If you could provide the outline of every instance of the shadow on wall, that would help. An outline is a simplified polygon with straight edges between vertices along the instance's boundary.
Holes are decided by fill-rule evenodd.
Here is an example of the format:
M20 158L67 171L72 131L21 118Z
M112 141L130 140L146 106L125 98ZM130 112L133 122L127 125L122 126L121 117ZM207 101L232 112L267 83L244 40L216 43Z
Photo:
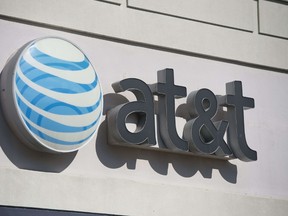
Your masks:
M109 168L116 169L126 165L128 169L136 169L137 159L147 160L154 171L162 175L167 175L168 173L169 164L171 164L176 172L183 177L192 177L199 171L204 178L212 178L212 173L213 169L218 170L223 178L228 182L233 183L237 183L237 166L230 163L228 161L197 157L166 152L155 151L144 149L109 145L107 138L107 125L105 120L99 127L96 142L96 152L98 157L102 164ZM20 142L7 125L0 106L0 144L3 151L11 162L16 166L21 169L49 172L60 172L66 169L74 159L77 153L78 152L69 153L65 154L65 158L61 153L60 155L34 151ZM104 113L111 108L128 101L125 97L115 94L104 95Z
M0 144L3 151L11 162L16 166L21 169L48 172L54 172L58 173L66 169L76 156L77 152L69 153L65 154L65 157L62 155L40 152L31 149L24 144L20 142L10 129L7 124L3 116L2 110L0 105Z
M204 178L212 178L212 173L213 169L218 170L222 177L228 182L236 184L237 180L237 166L230 163L230 161L205 158L159 151L153 151L153 150L119 146L112 145L108 143L107 134L107 125L106 120L99 127L96 143L96 152L98 157L102 164L109 168L116 169L126 165L128 169L135 169L136 167L137 159L147 160L154 171L162 175L167 175L168 173L169 164L171 164L176 172L183 177L192 177L199 171ZM104 95L104 114L113 107L129 100L120 95L114 94Z

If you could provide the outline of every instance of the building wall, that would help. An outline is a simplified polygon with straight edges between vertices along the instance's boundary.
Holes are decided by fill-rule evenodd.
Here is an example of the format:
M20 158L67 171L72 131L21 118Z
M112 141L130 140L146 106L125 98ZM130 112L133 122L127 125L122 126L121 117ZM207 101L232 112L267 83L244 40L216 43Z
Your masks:
M237 159L227 161L152 150L109 145L107 139L107 125L104 114L97 136L85 147L74 153L56 155L34 151L23 145L8 127L2 113L0 117L0 181L2 186L0 190L0 205L123 215L220 215L287 215L288 206L288 175L286 171L288 166L286 138L288 117L287 113L288 105L285 100L288 89L288 8L287 1L249 0L236 1L226 0L217 1L209 0L177 1L109 0L105 1L77 0L48 1L42 0L0 0L0 68L3 68L7 60L13 53L27 42L39 37L56 36L66 38L79 46L86 54L94 66L100 78L104 94L104 111L113 106L112 83L127 78L133 77L141 79L150 84L157 82L157 71L166 68L174 68L175 84L187 87L187 93L202 88L209 88L216 94L225 95L225 83L235 80L241 80L243 84L243 95L255 99L255 109L245 110L245 126L248 145L258 153L258 160L254 162L243 162ZM186 120L177 117L177 128L180 136ZM176 100L176 106L185 102L185 98ZM125 94L128 99L134 100L131 94Z

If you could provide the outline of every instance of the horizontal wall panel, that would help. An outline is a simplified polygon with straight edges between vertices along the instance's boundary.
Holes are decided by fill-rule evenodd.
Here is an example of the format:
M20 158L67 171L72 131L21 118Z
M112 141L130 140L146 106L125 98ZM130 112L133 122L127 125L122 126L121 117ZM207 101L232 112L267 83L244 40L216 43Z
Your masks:
M240 194L225 193L214 190L210 190L199 188L185 187L175 184L163 184L158 183L150 184L143 182L138 182L127 179L97 178L87 178L61 174L52 174L2 169L1 167L0 183L6 187L0 188L0 201L2 205L24 207L54 209L70 211L99 212L105 213L109 207L109 214L132 215L144 216L151 215L155 216L162 215L179 215L179 209L182 209L181 216L200 215L210 216L221 215L228 215L239 216L248 215L283 216L287 214L288 208L288 201L286 200L248 196ZM21 191L21 197L19 197L19 191ZM191 199L187 201L187 196Z
M130 7L156 12L176 16L209 23L219 25L235 28L251 31L253 30L253 1L249 0L216 0L176 0L156 0L158 1L150 0L128 0L128 6Z
M98 37L110 38L131 43L152 47L157 47L163 49L195 55L205 56L225 60L269 67L287 71L288 69L288 45L287 40L280 40L280 39L238 30L211 25L154 13L150 13L146 11L133 9L97 1L61 0L28 0L24 1L20 0L0 0L0 18L7 19L11 19L18 22L22 22L71 31L75 33ZM66 8L69 4L69 10ZM240 2L247 2L243 0Z
M288 39L288 1L270 1L263 0L259 1L259 13L260 33L286 38ZM283 3L286 2L285 4Z

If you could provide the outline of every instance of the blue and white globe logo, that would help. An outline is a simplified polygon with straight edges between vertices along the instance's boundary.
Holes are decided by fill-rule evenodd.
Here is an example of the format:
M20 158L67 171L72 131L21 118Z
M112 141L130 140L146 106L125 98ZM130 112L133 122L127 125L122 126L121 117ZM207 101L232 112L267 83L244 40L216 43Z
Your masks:
M1 101L5 116L12 128L21 140L30 146L39 150L51 152L70 152L75 151L89 142L97 130L99 126L102 113L102 92L98 77L93 67L88 59L82 51L69 41L59 38L50 37L34 40L26 45L12 57L2 75L1 81L2 95ZM16 108L13 114L13 105Z

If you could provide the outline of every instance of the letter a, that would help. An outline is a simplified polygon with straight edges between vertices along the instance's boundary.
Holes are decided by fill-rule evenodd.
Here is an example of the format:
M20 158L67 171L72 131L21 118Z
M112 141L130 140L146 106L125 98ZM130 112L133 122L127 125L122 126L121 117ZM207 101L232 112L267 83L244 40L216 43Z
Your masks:
M144 82L138 79L133 78L129 78L116 83L112 84L112 86L115 92L122 92L127 90L133 92L137 99L137 101L130 102L116 106L116 107L111 109L107 114L109 131L108 138L109 142L113 144L143 144L152 145L156 144L155 134L154 115L154 111L153 96L151 91L148 85ZM135 132L131 132L127 129L126 124L131 116L136 117L137 124L136 122L137 127Z

